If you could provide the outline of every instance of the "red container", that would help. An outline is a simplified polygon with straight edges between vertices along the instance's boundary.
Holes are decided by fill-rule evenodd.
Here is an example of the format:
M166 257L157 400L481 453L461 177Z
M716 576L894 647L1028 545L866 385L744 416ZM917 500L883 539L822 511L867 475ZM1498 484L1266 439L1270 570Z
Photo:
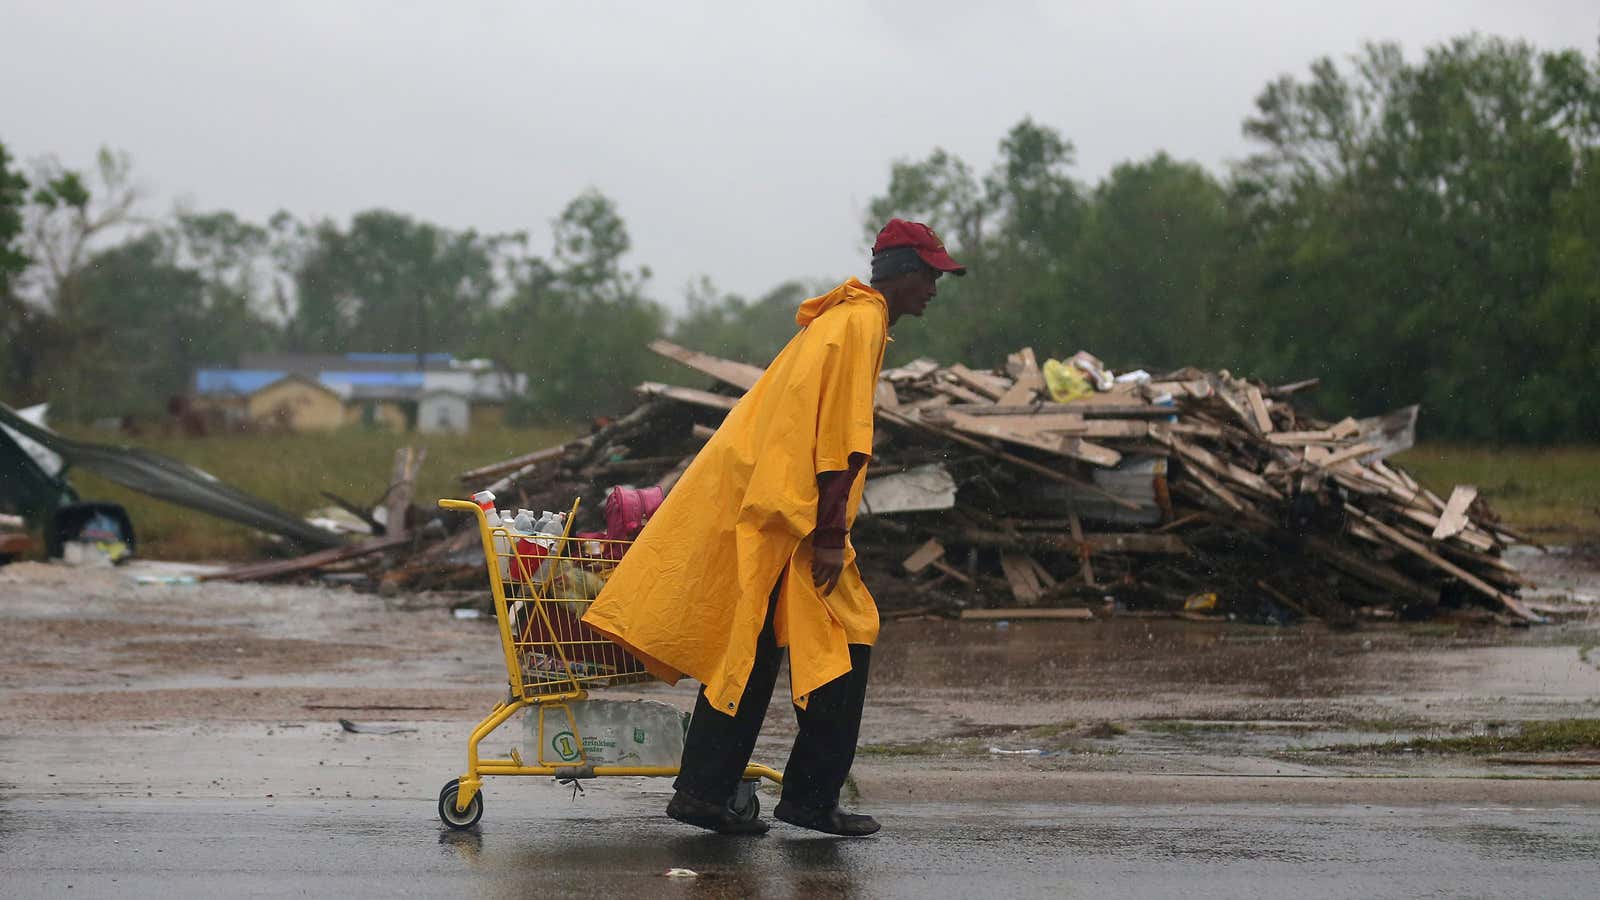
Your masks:
M511 559L510 573L512 578L519 581L530 581L534 579L549 551L544 546L533 539L525 537L518 537L515 542L516 555Z

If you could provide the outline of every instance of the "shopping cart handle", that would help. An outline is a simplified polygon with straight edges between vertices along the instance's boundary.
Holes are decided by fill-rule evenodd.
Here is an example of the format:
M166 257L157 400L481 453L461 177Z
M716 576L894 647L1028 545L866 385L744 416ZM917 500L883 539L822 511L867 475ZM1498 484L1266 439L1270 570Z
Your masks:
M473 513L481 520L486 520L486 516L482 508L475 502L466 500L450 499L441 499L436 502L439 508Z

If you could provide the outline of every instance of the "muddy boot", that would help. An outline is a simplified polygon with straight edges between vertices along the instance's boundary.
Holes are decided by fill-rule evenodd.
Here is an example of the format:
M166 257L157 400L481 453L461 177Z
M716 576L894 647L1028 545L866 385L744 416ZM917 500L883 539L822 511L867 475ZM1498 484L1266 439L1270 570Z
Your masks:
M842 812L837 806L822 810L809 810L781 799L773 812L774 817L791 825L838 836L855 837L871 835L880 830L880 825L872 816Z
M668 816L678 821L722 834L755 836L765 834L769 829L769 825L757 818L742 817L726 805L702 800L680 790L675 793L666 810Z

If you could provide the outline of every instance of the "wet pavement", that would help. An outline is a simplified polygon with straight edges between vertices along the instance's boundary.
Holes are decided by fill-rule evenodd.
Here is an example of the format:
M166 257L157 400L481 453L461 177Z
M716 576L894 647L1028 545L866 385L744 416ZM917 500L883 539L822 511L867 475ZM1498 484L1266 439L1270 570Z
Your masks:
M478 832L446 832L434 819L430 800L361 802L126 801L113 803L12 798L0 803L0 897L424 896L429 897L1052 897L1594 897L1600 880L1600 809L1538 808L1227 805L1071 805L920 804L874 807L886 830L874 838L849 840L810 834L779 824L764 838L727 838L698 832L659 816L663 796L589 795L574 802L550 800L553 788L538 794L498 791ZM691 868L699 877L665 877L668 868Z
M1600 896L1600 753L1535 760L1464 755L1326 752L1315 748L1420 735L1476 734L1529 721L1600 717L1600 615L1521 631L1452 623L1366 624L1352 631L1152 620L983 623L909 620L884 626L848 800L884 819L883 835L851 843L782 827L760 841L707 837L663 818L667 781L602 780L578 798L540 778L491 780L481 832L443 832L432 807L440 785L462 771L467 733L506 690L492 620L455 620L444 598L385 598L311 586L137 584L124 569L84 572L26 563L0 573L0 897L67 896L795 896ZM782 767L795 726L787 704L774 702L755 760ZM693 684L610 690L608 699L647 698L689 709ZM491 755L527 747L520 727L508 726L484 742ZM397 735L348 734L335 720L405 725ZM696 878L663 878L673 866L697 870Z

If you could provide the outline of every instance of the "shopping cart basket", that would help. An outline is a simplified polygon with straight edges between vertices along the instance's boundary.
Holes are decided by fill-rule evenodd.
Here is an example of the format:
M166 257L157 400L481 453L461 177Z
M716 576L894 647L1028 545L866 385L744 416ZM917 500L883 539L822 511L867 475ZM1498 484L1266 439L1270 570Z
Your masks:
M466 773L446 784L439 794L438 813L445 825L458 831L473 827L483 815L482 777L490 775L550 775L564 782L607 776L677 776L677 766L590 765L571 704L587 699L589 689L652 680L640 661L580 621L626 550L630 542L576 538L570 534L577 507L575 502L564 535L523 535L501 526L491 527L484 511L475 502L445 499L439 507L474 514L480 534L508 680L509 694L476 726L468 740ZM526 762L514 748L507 759L479 759L479 743L525 707L536 717L538 759ZM729 805L742 818L753 819L760 813L755 788L762 777L781 784L781 776L770 767L751 765ZM554 747L544 740L547 718L555 735L571 734ZM558 758L546 759L547 750Z

